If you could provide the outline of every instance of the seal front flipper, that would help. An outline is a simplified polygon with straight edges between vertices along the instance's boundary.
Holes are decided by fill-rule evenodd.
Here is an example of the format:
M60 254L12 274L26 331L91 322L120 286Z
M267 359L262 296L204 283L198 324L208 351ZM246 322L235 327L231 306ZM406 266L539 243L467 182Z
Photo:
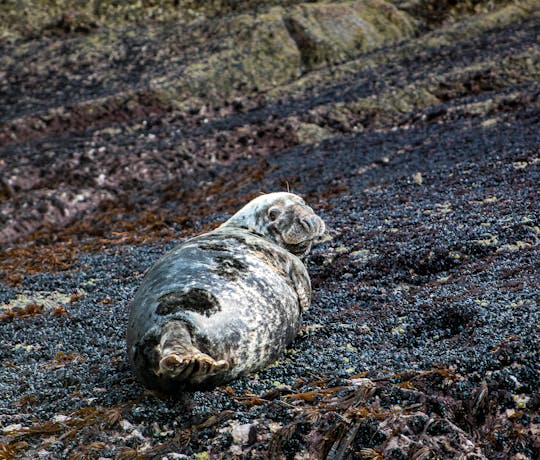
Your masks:
M301 312L307 311L311 303L311 283L305 267L301 260L293 256L291 259L292 262L289 271L289 276L293 284L298 297L299 304Z
M229 363L224 360L216 360L203 352L193 345L190 333L187 326L183 322L177 321L172 321L166 325L162 334L159 347L159 367L155 373L159 377L163 377L177 381L188 381L194 383L199 383L203 381L208 377L212 376L229 369Z

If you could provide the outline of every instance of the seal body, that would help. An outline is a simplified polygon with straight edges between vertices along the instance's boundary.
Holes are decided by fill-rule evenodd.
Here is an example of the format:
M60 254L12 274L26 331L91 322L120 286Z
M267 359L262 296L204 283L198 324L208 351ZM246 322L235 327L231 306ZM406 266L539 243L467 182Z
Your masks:
M218 229L186 241L162 257L147 273L132 303L128 329L128 355L135 373L147 387L170 393L211 388L250 372L256 371L275 361L296 336L303 311L310 305L311 293L309 275L299 256L306 254L312 242L324 233L324 224L298 196L287 193L276 193L262 196L252 201Z

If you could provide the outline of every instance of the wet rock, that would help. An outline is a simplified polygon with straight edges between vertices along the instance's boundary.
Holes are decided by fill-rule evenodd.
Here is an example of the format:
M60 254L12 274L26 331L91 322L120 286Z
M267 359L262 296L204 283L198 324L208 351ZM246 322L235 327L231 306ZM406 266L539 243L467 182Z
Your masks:
M245 446L253 444L256 440L257 436L257 425L252 423L250 424L233 424L231 433L233 440L237 443Z
M328 138L333 137L334 133L329 130L322 127L316 124L312 123L301 123L296 129L296 134L298 138L298 142L302 144L319 142Z

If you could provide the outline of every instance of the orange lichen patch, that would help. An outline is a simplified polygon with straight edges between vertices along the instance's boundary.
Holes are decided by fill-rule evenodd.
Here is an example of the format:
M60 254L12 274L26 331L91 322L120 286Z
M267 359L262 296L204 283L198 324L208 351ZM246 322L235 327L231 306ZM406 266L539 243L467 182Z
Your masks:
M319 389L305 392L301 393L295 393L282 396L288 399L295 400L300 399L304 401L311 402L325 395L334 394L338 392L350 388L345 386L339 386L341 387L336 387L324 389Z
M159 458L159 455L166 454L168 449L172 446L179 446L186 447L197 433L202 430L211 428L222 425L226 421L230 419L234 415L234 411L230 410L225 410L215 415L209 417L201 423L179 431L173 438L166 442L158 445L150 449L145 450L142 452L137 449L124 449L118 458L125 459L150 458Z
M44 309L43 305L39 305L34 303L32 303L20 308L8 308L0 317L0 321L8 321L12 320L16 318L22 318L26 317L35 316L42 314Z
M52 238L43 240L36 235L36 239L30 243L26 242L5 250L0 253L0 280L12 284L20 284L23 274L62 271L70 268L78 253L77 246L70 240L66 241L54 242Z
M72 294L70 298L70 303L75 303L83 299L84 298L84 294L81 292L76 292Z
M265 159L256 164L248 166L243 165L218 176L208 185L196 187L179 186L176 180L161 185L155 196L159 196L159 202L152 205L152 209L141 209L143 204L120 198L116 201L103 203L99 209L70 224L61 228L51 228L45 227L35 232L27 239L2 252L0 256L0 280L13 285L20 284L23 274L64 271L72 268L81 252L98 252L105 247L121 244L141 244L154 241L167 242L180 236L188 236L211 230L218 226L220 222L202 222L209 216L234 213L251 199L258 196L258 192L245 193L246 189L263 180L273 169ZM180 235L173 229L179 225L183 230ZM173 212L170 203L174 203Z
M66 313L67 311L64 307L60 306L59 306L55 308L51 311L51 314L54 316L59 316Z
M80 362L85 360L80 354L74 353L69 353L69 354L59 351L55 356L50 363L44 365L44 367L51 369L55 369L57 368L64 367L66 364Z
M122 417L122 409L134 403L130 402L118 407L109 408L97 406L95 407L84 407L68 414L57 421L49 421L41 423L37 423L29 427L18 427L11 430L3 430L7 438L13 440L3 445L6 452L13 451L18 452L21 440L28 437L38 436L41 437L46 436L47 438L55 434L61 433L61 439L73 439L83 429L93 429L101 430L113 427ZM42 438L43 442L42 447L46 448L49 442L45 438Z
M20 441L22 442L17 442L6 444L0 443L0 460L13 460L18 458L18 453L28 446L27 442Z

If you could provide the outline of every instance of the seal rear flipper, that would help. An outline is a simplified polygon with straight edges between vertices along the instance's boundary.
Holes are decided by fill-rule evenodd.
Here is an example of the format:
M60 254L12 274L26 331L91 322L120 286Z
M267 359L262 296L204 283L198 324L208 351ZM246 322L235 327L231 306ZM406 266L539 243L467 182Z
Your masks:
M193 383L199 383L203 381L208 377L218 374L229 369L229 363L224 360L217 361L205 354L200 353L196 355L186 356L180 356L176 354L171 354L163 357L160 361L158 374L177 381L189 380Z
M192 383L199 383L203 381L208 377L212 376L229 369L229 363L225 360L216 360L193 345L191 335L187 325L180 321L172 321L166 325L162 334L159 346L159 364L158 368L155 372L158 377L163 377L177 381L189 381Z

